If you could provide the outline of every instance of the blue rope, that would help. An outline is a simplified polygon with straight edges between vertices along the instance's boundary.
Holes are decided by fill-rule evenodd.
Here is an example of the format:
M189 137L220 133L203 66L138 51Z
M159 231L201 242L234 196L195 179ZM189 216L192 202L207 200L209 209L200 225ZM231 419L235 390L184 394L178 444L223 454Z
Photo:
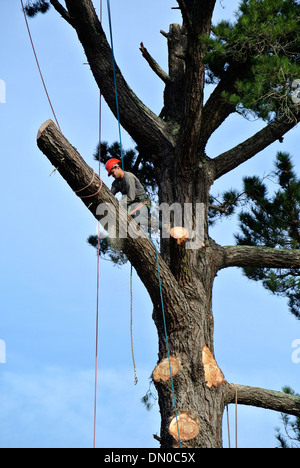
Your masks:
M110 0L107 0L107 5L109 22L110 36L111 43L112 57L113 71L114 79L114 83L116 100L116 104L117 116L119 132L120 145L122 168L124 170L123 154L122 141L121 130L120 119L119 110L118 93L117 88L116 71L116 67L114 50L113 39L112 22L111 17Z
M150 236L150 239L155 249L156 255L158 276L160 292L160 296L162 309L164 328L169 366L171 382L172 391L177 428L180 448L181 448L181 442L180 435L178 418L174 388L170 356L167 330L163 299L161 279L160 273L158 252L156 247L153 241ZM119 131L120 145L122 164L122 168L124 171L123 155L121 129L119 111L118 94L117 90L116 69L113 41L112 22L111 17L110 0L107 0L107 4L109 23L111 45L114 80L115 91L116 99L116 103L117 115Z
M155 249L156 255L157 266L159 285L160 291L160 295L162 310L163 319L165 336L166 342L167 352L169 364L169 367L171 383L173 398L175 414L178 434L179 442L179 446L181 449L181 443L178 418L176 403L174 387L173 380L171 365L170 355L169 348L168 338L166 322L164 307L161 279L160 273L159 262L158 252L156 247L153 241L150 236L150 239Z

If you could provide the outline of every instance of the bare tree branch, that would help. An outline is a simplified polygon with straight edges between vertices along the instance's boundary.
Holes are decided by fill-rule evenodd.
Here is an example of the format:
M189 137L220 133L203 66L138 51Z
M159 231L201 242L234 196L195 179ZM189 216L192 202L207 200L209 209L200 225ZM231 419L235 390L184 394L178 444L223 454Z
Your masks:
M66 0L66 4L69 14L72 19L72 25L76 31L79 39L83 47L95 79L104 97L115 116L117 116L115 90L114 85L111 47L108 42L91 0ZM165 123L140 101L128 85L116 64L116 72L120 118L121 124L141 148L146 147L155 153L162 148L170 148L173 144L171 133L167 124Z
M228 93L232 93L236 92L235 87L236 80L242 78L248 71L249 67L246 62L242 67L239 63L232 63L223 75L215 89L208 99L203 109L200 144L200 149L204 151L207 141L213 133L225 120L230 114L236 111L236 107L228 102L223 96L224 91Z
M222 248L223 250L222 268L233 267L245 267L250 266L266 268L300 268L300 250L276 249L263 247L249 246L227 246Z
M143 43L141 43L140 46L140 52L141 50L143 56L150 66L151 68L156 74L159 78L161 78L164 83L166 83L170 81L170 77L158 64L152 57L149 53L147 49L145 48Z
M203 109L202 123L201 130L201 136L199 142L199 150L204 151L207 143L209 139L213 133L225 120L229 115L235 112L235 106L229 104L221 95L225 88L223 87L223 83L221 81L217 87L211 95L205 105Z
M276 391L240 385L231 384L227 386L227 394L225 399L226 403L224 404L234 403L237 393L237 403L245 405L259 407L276 411L300 417L300 397L287 394L283 392Z
M278 120L269 124L264 128L248 139L230 150L218 156L213 160L215 167L215 180L237 167L251 158L274 142L279 139L297 124L294 122L285 122L282 120ZM298 113L298 122L300 119L300 113Z
M70 16L68 12L58 0L50 0L50 2L52 5L61 15L69 24L73 26L72 18Z

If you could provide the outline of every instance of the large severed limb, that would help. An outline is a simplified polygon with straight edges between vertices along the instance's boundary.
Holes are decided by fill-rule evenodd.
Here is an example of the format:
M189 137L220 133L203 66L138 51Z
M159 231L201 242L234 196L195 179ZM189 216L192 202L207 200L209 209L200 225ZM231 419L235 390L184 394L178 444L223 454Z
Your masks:
M99 207L106 208L105 225L110 218L110 223L115 223L115 236L122 245L122 249L134 267L149 293L155 308L160 308L160 294L158 278L156 253L154 245L145 233L120 205L109 189L99 178L76 150L58 129L51 119L40 127L37 138L38 146L66 181L74 192L78 195L89 210L98 220L99 216ZM174 326L180 326L188 317L188 306L182 290L167 265L158 254L163 296L166 306L166 316ZM123 237L127 231L128 235L120 239L121 228Z

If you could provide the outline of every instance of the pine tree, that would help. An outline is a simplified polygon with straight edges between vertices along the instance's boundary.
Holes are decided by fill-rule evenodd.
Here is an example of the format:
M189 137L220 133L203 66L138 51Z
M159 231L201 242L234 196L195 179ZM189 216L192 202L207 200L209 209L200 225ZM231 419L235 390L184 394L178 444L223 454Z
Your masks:
M213 209L220 213L231 206L232 197L240 197L233 192L217 207L212 202L211 187L214 182L280 139L300 121L298 91L294 89L294 81L300 77L300 3L294 0L242 0L235 21L211 25L216 0L176 0L182 15L182 24L172 24L168 32L162 32L167 39L169 72L164 72L141 44L142 55L165 85L162 110L158 116L144 105L129 86L117 64L116 70L120 117L120 123L133 139L138 149L131 156L134 167L139 159L150 172L159 201L169 206L177 203L183 210L188 203L192 208L189 218L193 232L197 233L198 205L204 208L202 224L204 231L203 241L190 249L191 240L180 243L171 238L160 238L160 251L157 255L152 243L129 218L125 221L134 234L122 239L122 251L135 269L150 295L153 305L153 318L157 329L159 346L158 363L153 373L161 414L161 447L174 447L181 442L183 447L222 447L222 419L225 406L234 402L237 394L239 403L267 408L300 417L300 398L295 395L228 383L217 364L214 352L214 325L212 305L212 289L217 272L228 267L243 267L251 275L279 294L289 284L290 307L298 314L299 300L296 290L300 265L299 245L296 222L299 215L298 180L290 168L291 160L285 156L277 161L280 187L276 196L267 196L262 179L252 179L255 191L248 187L250 211L241 215L242 234L235 246L220 246L209 235L209 224L214 221ZM113 114L117 117L110 46L91 0L65 0L65 7L56 0L49 0L52 6L75 31L82 45L96 82ZM84 187L89 198L81 200L96 218L99 205L106 204L110 216L119 211L119 204L106 186L93 176L93 171L50 120L39 129L38 145L76 193ZM261 119L266 123L264 128L237 146L218 155L207 155L207 142L219 126L233 113ZM215 87L208 99L204 100L205 83L214 83ZM165 336L161 300L163 295L168 343ZM168 373L168 350L174 385ZM264 226L263 235L255 228L257 222ZM173 388L177 407L177 419L174 413ZM158 281L157 258L159 262L161 285ZM274 210L274 218L268 215L271 205ZM41 2L31 2L32 7L38 7ZM278 281L278 269L282 274Z
M231 216L238 208L243 210L238 214L240 233L235 235L238 245L252 246L296 250L300 249L300 181L294 171L291 157L288 153L279 152L276 157L275 170L264 180L257 176L244 178L241 192L235 189L224 193L218 206L211 209L210 219L212 223L218 218ZM250 279L256 281L261 281L265 288L274 294L288 298L290 311L300 320L300 269L289 269L257 268L250 266L243 269L246 276ZM273 190L270 195L267 182ZM216 208L219 208L219 216L216 215Z

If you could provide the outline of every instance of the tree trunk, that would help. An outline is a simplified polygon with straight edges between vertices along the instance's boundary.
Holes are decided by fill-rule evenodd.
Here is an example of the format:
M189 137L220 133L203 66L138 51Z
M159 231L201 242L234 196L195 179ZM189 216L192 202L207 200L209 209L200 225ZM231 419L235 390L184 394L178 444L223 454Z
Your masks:
M209 248L203 249L201 259L202 269L192 281L187 277L187 285L184 291L189 305L189 315L180 328L175 328L169 320L167 325L169 352L176 364L171 366L172 370L176 407L179 421L184 414L190 421L187 425L192 423L193 431L189 432L180 427L180 437L182 447L209 447L213 448L222 447L222 420L224 408L224 401L222 387L225 380L213 357L213 333L212 296L212 287L216 269L212 265L211 258L214 249ZM160 410L162 419L161 434L161 441L162 447L178 446L178 432L174 424L175 412L170 375L164 374L164 378L157 377L157 368L153 376L159 397ZM160 310L155 310L154 317L159 337L159 363L165 362L167 355L166 342ZM186 263L185 268L189 273L194 270ZM171 308L173 304L166 304L167 308ZM205 350L209 350L209 360L207 356Z

